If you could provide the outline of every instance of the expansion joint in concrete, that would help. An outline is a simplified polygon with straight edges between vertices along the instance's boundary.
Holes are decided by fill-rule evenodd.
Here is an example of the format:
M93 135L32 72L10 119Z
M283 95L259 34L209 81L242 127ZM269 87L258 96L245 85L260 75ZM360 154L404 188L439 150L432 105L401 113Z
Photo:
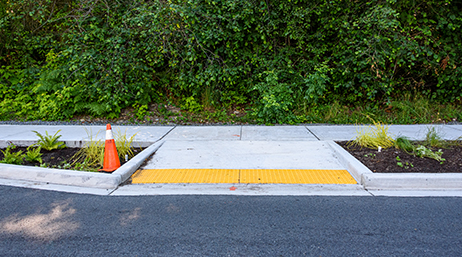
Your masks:
M307 129L309 128L305 126L306 129L319 141L321 141L320 138L309 129Z

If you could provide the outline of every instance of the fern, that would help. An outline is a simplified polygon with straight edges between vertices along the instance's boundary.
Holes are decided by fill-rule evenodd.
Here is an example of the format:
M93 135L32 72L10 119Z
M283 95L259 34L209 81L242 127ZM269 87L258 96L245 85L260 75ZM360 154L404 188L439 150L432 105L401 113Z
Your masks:
M81 112L85 110L89 110L90 112L91 113L97 116L100 116L104 114L108 111L105 104L101 104L96 102L89 103L85 102L83 103L79 103L75 105L74 110L77 112Z
M46 130L46 136L43 135L36 131L31 131L34 132L40 138L36 144L33 144L39 146L43 149L48 151L56 149L61 149L66 147L65 143L63 142L58 141L58 139L62 136L60 135L56 135L62 130L58 130L53 136L50 136Z
M10 144L5 151L1 151L4 155L4 159L0 161L0 163L12 164L16 164L19 165L23 163L23 159L25 156L26 155L22 154L22 151L17 151L19 152L12 153L11 150L16 148L17 147L13 144Z
M25 155L25 160L31 162L39 162L41 165L43 161L41 157L42 157L42 153L40 153L41 149L41 147L38 147L34 149L31 149L32 146L29 146Z

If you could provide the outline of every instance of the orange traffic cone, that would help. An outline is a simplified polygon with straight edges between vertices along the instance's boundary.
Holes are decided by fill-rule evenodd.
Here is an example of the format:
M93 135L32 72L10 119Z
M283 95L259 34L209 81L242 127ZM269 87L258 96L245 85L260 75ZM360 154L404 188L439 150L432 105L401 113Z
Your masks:
M110 124L107 124L106 131L106 135L105 148L104 159L103 168L98 171L112 172L119 168L121 166L116 147L115 140L114 140Z

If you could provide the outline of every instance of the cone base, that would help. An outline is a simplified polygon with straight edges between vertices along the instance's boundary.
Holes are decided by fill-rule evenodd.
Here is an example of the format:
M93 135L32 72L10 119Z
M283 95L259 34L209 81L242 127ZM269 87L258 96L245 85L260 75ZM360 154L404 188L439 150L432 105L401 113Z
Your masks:
M110 173L116 170L117 170L117 168L113 168L111 169L108 168L104 169L98 169L98 171L101 171Z

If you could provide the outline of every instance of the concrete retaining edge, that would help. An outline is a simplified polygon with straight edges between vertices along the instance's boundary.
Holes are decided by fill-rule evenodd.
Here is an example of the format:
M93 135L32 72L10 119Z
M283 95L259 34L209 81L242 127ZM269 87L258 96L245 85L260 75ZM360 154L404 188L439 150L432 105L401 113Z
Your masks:
M373 172L362 163L354 157L347 151L342 147L330 139L329 141L326 141L329 145L336 155L335 155L338 159L342 165L344 165L355 180L359 182L359 184L363 185L362 180L362 179L363 174L373 174Z
M67 170L37 167L6 164L0 164L0 178L6 179L32 181L33 182L41 182L51 184L85 187L108 189L115 189L133 174L140 165L150 156L162 146L163 142L157 142L152 145L137 155L114 172L111 174L98 173L81 171Z
M402 173L398 174L384 173L375 173L371 174L363 174L362 179L362 183L365 189L375 190L380 189L393 189L397 190L408 189L443 190L452 189L462 189L462 174L434 173Z
M336 154L341 164L345 166L352 176L367 190L403 190L408 189L413 190L417 189L426 190L437 190L458 189L462 189L462 173L456 173L453 174L449 173L374 173L342 147L333 141L327 141L331 148Z
M8 179L32 181L53 184L67 185L85 187L109 189L115 189L121 182L121 177L117 175L79 171L66 170L17 165L7 164L0 164L0 178Z
M150 146L146 149L137 155L128 162L126 163L121 167L112 173L112 175L117 175L121 177L121 183L125 182L141 165L145 160L153 154L163 145L164 141L158 141Z

